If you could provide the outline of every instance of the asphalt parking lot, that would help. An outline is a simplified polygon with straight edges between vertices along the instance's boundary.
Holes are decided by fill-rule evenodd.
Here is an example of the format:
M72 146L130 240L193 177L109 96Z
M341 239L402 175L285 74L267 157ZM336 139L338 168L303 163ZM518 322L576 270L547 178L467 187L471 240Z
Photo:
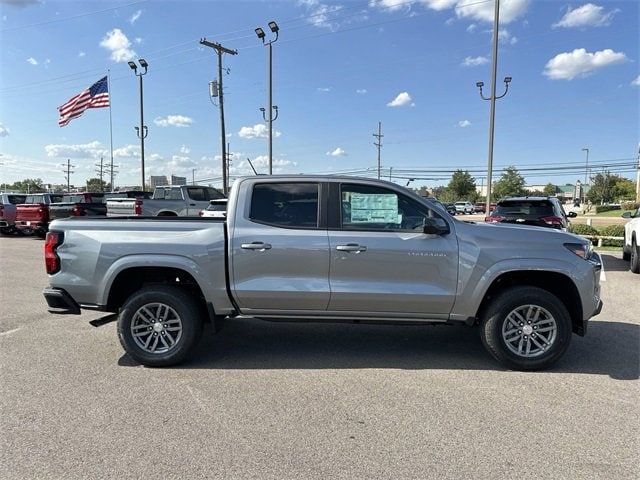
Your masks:
M505 371L484 352L477 331L464 327L398 327L350 325L310 325L245 321L230 322L217 336L207 331L195 359L179 368L155 369L140 367L121 351L112 322L94 326L88 322L104 315L49 316L41 291L47 283L42 257L42 240L4 236L0 241L2 319L0 323L0 477L6 479L169 478L258 478L262 479L395 478L639 478L640 388L640 276L631 274L618 253L605 252L604 311L590 323L587 337L574 336L568 353L551 371L535 373Z

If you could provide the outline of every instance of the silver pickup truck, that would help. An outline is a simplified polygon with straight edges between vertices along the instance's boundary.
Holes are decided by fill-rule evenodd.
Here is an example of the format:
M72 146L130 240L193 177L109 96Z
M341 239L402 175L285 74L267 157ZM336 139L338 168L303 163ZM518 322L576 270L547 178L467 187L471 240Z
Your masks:
M224 195L215 188L204 186L188 185L190 186L162 186L156 187L150 200L141 197L133 198L111 198L107 200L106 205L107 216L112 217L135 216L196 216L210 205L210 200L225 199Z
M222 321L251 317L269 320L403 324L465 324L479 327L482 340L490 354L509 368L527 370L547 368L566 352L573 333L585 335L589 318L600 313L600 258L585 239L556 230L536 227L462 222L451 217L441 206L392 183L349 177L323 176L265 176L240 179L233 186L226 219L198 218L65 219L52 222L45 246L45 259L50 285L44 292L51 313L80 313L81 308L119 313L117 333L124 349L137 361L147 366L168 366L183 361L196 345L205 320L213 323L215 331Z

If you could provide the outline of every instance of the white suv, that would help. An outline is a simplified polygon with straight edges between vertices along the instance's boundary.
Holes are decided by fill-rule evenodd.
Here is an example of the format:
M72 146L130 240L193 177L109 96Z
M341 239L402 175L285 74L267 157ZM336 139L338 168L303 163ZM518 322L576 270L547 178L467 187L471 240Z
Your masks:
M640 273L640 207L634 214L627 212L621 216L624 218L631 218L631 220L625 224L625 230L623 250L623 259L630 261L630 270L634 273Z
M456 209L456 213L459 214L459 213L466 214L473 214L474 212L474 205L470 202L466 201L459 201L454 204Z

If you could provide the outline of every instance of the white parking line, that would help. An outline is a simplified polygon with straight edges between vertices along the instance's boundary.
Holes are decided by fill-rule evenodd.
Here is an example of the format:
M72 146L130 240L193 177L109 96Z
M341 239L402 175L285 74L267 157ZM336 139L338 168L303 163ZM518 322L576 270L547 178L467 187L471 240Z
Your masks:
M16 332L20 330L20 328L16 328L16 329L9 330L4 332L0 332L0 336L3 336L8 335L12 333Z
M601 254L600 258L602 263L602 267L600 277L600 281L602 282L606 282L606 277L604 260Z

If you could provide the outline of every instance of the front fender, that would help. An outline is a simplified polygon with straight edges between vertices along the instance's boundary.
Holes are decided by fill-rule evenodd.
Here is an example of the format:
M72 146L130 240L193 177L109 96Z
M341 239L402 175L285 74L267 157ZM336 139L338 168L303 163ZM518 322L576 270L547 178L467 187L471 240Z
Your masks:
M467 319L475 317L488 290L495 280L503 274L513 272L531 271L559 273L569 278L577 288L580 272L576 271L575 264L555 258L515 258L498 261L485 269L476 268L458 288L459 293L453 308L451 316L455 319Z

